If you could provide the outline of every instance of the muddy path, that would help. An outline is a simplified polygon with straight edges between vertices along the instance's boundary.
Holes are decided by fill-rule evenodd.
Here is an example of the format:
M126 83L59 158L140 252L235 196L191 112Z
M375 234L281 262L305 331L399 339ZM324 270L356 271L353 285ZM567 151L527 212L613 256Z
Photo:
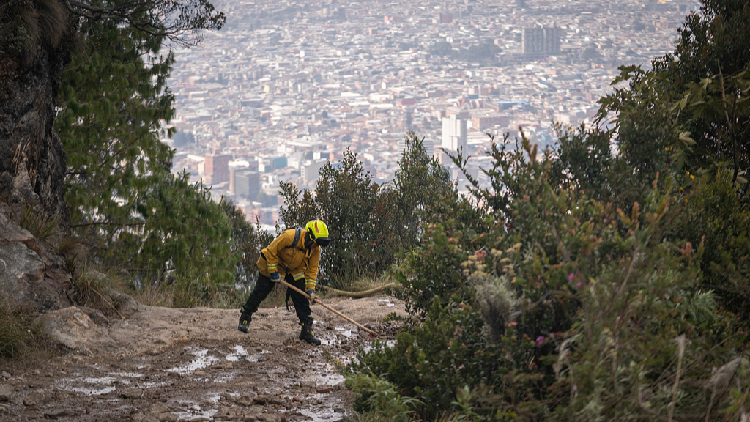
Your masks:
M77 352L57 357L36 367L15 367L6 364L0 372L0 421L238 421L339 421L351 414L349 403L351 397L333 363L349 361L359 347L366 347L371 343L365 334L359 335L356 327L319 306L313 306L315 334L325 342L322 346L314 347L298 340L300 329L294 314L283 307L261 309L254 317L247 335L236 330L239 314L237 310L199 308L193 309L176 309L140 306L139 310L127 320L100 321ZM392 333L392 327L381 322L390 312L404 315L403 304L392 298L382 296L362 299L327 299L326 303L387 337Z

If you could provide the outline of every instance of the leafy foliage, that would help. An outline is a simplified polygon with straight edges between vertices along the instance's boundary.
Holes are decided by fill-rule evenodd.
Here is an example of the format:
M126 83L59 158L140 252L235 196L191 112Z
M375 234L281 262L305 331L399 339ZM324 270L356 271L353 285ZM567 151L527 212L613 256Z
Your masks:
M441 197L454 194L454 190L448 171L433 157L428 156L424 143L424 138L419 138L414 132L410 131L405 134L405 148L399 161L393 184L393 188L397 194L398 223L395 223L402 232L400 236L401 246L408 248L417 243L420 238L420 220L424 214L435 207Z
M674 52L652 62L652 70L645 71L635 66L621 67L621 74L613 83L627 82L626 86L615 89L614 93L602 98L598 118L601 122L615 113L620 153L643 179L655 178L655 173L670 171L674 177L706 171L715 175L715 169L725 167L732 168L735 182L750 169L750 160L748 148L750 115L747 104L748 89L747 80L750 55L744 47L750 39L750 7L747 2L734 0L703 0L700 13L689 14L682 29ZM748 189L743 182L738 188L746 196Z
M243 212L236 207L232 202L222 198L220 205L222 209L226 214L231 224L231 235L230 250L233 255L239 255L240 259L236 264L234 276L235 281L244 285L249 285L253 281L256 270L255 264L260 256L260 251L274 240L274 236L270 233L262 229L257 218L254 226L247 221Z
M320 170L320 178L313 193L308 191L301 192L291 183L281 183L281 194L286 203L279 214L286 227L302 226L311 219L322 218L328 226L332 241L321 256L321 268L334 284L342 285L358 278L381 275L395 261L397 252L414 244L419 237L419 213L431 209L441 196L454 191L446 171L433 159L427 156L422 140L412 133L406 133L406 148L399 163L400 167L393 185L387 184L379 185L373 182L370 174L365 171L354 153L347 151L342 162L334 164L329 163ZM424 184L431 186L432 190L424 190Z
M371 373L396 386L398 391L421 402L419 413L430 419L441 412L453 408L451 402L455 400L456 391L466 385L493 384L501 382L502 376L509 371L503 367L499 349L487 348L482 335L483 322L480 316L462 303L457 303L444 307L436 300L429 312L430 318L412 332L399 333L396 345L391 348L379 342L366 354L360 350L357 355L357 363L352 364L349 369L354 373L364 374ZM365 406L370 399L366 394L359 400L363 410L374 410Z
M361 393L357 401L354 405L354 412L373 412L390 421L399 422L408 421L411 414L414 413L414 407L419 404L418 400L408 397L403 396L396 392L392 383L382 380L371 374L359 374L348 379L346 384L349 389Z
M744 360L734 361L744 353L745 334L733 317L720 309L711 292L701 289L699 270L706 246L674 239L687 205L679 190L673 191L671 181L653 184L642 205L634 202L627 213L615 205L587 198L585 190L552 186L556 164L548 151L540 158L526 140L520 140L520 151L503 152L500 146L490 152L495 160L507 160L493 167L517 169L512 173L496 171L491 185L502 187L498 191L475 189L477 196L488 203L505 204L504 213L490 208L468 211L484 215L484 228L427 223L431 249L414 251L434 261L452 259L457 270L432 273L433 286L406 291L415 301L425 289L439 292L430 310L419 313L425 321L410 333L400 333L396 346L362 353L352 368L355 372L370 372L398 386L403 394L419 399L426 419L447 411L476 420L603 420L624 420L639 414L644 419L667 418L671 415L677 420L703 419L710 408L719 413L737 407L737 396L749 388L742 380L735 390L724 383L707 396L703 385L713 385L711 367L727 366L730 380L744 371Z
M682 236L693 244L705 243L705 250L700 262L700 277L702 288L713 291L724 307L746 321L750 311L748 299L750 295L750 225L750 214L747 210L746 200L738 194L732 181L733 175L729 170L721 170L718 174L698 179L691 187L688 194L684 195L682 211L676 218L674 226L674 236Z
M153 184L158 175L169 174L173 151L159 140L159 136L168 134L162 127L162 121L173 118L172 96L165 84L173 59L172 54L159 58L155 56L160 51L160 41L149 39L148 35L110 21L96 21L87 25L88 39L74 57L64 76L61 89L61 103L64 107L55 121L56 128L63 142L68 159L68 171L66 179L66 201L70 210L73 227L89 222L105 222L115 227L137 221L133 214L137 198ZM151 57L148 64L143 57Z
M216 285L231 282L242 251L235 245L230 249L232 227L227 215L231 210L212 201L208 189L188 183L188 175L171 176L170 172L174 151L160 141L159 137L172 135L163 124L174 116L173 97L166 84L173 61L173 54L159 55L166 35L157 36L132 25L123 25L120 19L101 17L83 21L79 29L80 42L61 84L61 109L55 123L68 156L68 173L66 179L66 200L71 214L72 228L93 247L92 262L105 271L112 267L133 274L136 285L171 282L175 280L200 280L198 299L214 290Z
M141 231L127 230L119 233L119 241L120 257L124 258L126 267L164 276L173 271L179 274L198 274L206 277L207 282L220 284L234 281L233 271L237 257L230 253L231 224L219 205L211 200L210 191L199 184L190 184L186 173L177 176L167 175L160 177L136 204L136 211L146 220Z

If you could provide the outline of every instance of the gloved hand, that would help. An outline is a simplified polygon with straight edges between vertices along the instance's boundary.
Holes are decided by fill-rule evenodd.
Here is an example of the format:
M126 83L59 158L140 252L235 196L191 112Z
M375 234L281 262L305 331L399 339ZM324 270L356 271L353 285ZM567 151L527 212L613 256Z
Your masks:
M281 280L280 274L278 272L274 272L270 274L270 280L275 283L280 284Z
M310 289L306 291L307 295L314 301L317 297L315 293L314 289Z

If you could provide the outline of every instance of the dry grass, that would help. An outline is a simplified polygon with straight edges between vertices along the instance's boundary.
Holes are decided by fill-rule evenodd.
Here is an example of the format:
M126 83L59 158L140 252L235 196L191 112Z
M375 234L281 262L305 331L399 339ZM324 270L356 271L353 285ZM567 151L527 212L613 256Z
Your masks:
M369 290L374 289L388 285L397 282L393 278L388 275L384 275L376 278L367 277L363 278L354 281L345 289L340 289L350 292L363 292Z
M173 292L170 290L165 289L152 285L148 285L144 287L136 289L124 290L134 298L138 302L144 305L151 306L156 306L169 307L173 306L174 301Z
M34 315L22 309L13 309L7 304L4 298L0 295L0 359L6 360L31 359L32 361L50 356L54 349L41 323L37 321Z

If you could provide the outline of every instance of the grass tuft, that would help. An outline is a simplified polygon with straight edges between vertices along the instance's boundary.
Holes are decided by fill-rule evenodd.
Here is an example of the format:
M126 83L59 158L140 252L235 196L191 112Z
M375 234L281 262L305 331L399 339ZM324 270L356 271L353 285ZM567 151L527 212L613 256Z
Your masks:
M35 319L34 315L20 308L14 309L6 305L0 305L0 358L16 359L30 354L42 344L47 344L47 337L44 332L42 324ZM5 302L4 298L0 295L0 303Z

